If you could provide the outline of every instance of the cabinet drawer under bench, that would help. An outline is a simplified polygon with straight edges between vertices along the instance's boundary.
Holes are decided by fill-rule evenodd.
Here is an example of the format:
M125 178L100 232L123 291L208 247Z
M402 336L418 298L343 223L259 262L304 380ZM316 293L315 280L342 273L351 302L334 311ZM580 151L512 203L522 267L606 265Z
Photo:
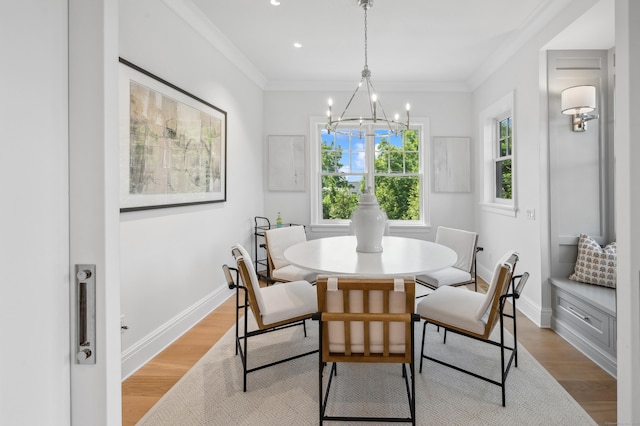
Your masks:
M560 335L575 346L614 377L616 373L616 324L615 289L602 287L576 282L563 278L551 278L552 311L552 328Z

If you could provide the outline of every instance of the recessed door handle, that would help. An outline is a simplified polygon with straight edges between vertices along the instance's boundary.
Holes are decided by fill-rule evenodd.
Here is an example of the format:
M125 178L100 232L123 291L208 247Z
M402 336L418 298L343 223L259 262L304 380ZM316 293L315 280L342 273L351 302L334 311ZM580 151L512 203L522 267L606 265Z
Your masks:
M77 353L76 357L79 362L82 363L91 357L92 353L90 349L85 349Z
M76 352L76 362L79 364L95 364L96 360L95 351L95 338L96 334L95 323L95 288L96 284L95 273L95 265L75 265L76 289Z
M78 271L76 275L77 279L80 281L85 281L92 276L92 271L88 269L83 269L79 271Z

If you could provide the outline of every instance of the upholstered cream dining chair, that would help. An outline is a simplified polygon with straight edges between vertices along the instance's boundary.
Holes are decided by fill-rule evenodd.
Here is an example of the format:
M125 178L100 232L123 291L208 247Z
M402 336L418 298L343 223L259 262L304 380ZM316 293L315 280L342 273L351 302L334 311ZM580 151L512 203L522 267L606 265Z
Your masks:
M436 232L436 243L444 245L455 251L458 257L456 263L450 267L429 273L416 276L416 282L432 289L447 285L452 286L459 286L473 284L477 292L476 253L483 250L482 247L478 247L478 234L474 232L458 229L439 226Z
M284 256L285 250L295 244L307 241L304 227L299 225L294 226L285 226L281 228L276 228L265 231L265 242L270 273L271 280L277 282L289 282L301 280L305 280L314 283L318 274L315 272L303 269L290 264Z
M242 360L243 370L243 392L247 390L247 374L265 368L318 352L317 348L311 351L295 355L260 366L249 368L247 344L250 337L298 325L302 326L306 338L306 320L311 318L312 314L317 312L317 296L315 287L308 282L303 280L292 282L287 285L277 285L266 287L261 287L249 254L245 248L239 244L232 247L232 254L236 261L238 268L232 268L223 264L223 269L229 288L236 290L236 355L239 351ZM249 331L248 322L248 307L253 315L257 325L257 329ZM243 312L243 326L241 332L239 328L239 314ZM236 271L235 280L231 271ZM242 291L244 296L239 297Z
M516 303L529 276L526 272L519 276L513 276L518 257L517 253L509 250L495 266L490 284L486 293L473 292L463 288L446 286L438 288L432 293L418 302L416 311L424 321L420 365L420 372L422 372L423 360L428 359L501 387L502 393L502 406L505 406L505 384L512 361L517 368L517 348ZM439 329L444 327L444 345L448 331L499 347L501 358L501 371L499 380L484 376L425 354L425 338L428 324L435 324ZM511 318L513 322L513 347L505 345L505 318ZM497 323L500 330L499 339L490 335ZM512 305L512 315L503 310L508 299ZM505 350L511 351L510 357L505 360Z

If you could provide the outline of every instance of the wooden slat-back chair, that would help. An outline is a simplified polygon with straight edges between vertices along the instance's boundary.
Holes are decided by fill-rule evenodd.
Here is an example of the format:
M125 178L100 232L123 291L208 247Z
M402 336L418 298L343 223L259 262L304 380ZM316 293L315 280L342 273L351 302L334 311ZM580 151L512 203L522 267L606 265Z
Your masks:
M317 283L318 305L319 312L313 317L320 322L319 388L319 413L320 425L326 420L337 421L386 421L415 423L415 392L413 336L414 322L420 319L414 314L415 300L415 280L411 277L385 278L376 278L345 276L337 277L319 276ZM409 416L403 417L330 416L326 414L328 398L332 380L336 373L336 366L338 362L375 363L395 363L402 364L402 372L405 382L409 406ZM326 363L333 363L325 392L323 383L323 373ZM410 370L407 375L407 364Z

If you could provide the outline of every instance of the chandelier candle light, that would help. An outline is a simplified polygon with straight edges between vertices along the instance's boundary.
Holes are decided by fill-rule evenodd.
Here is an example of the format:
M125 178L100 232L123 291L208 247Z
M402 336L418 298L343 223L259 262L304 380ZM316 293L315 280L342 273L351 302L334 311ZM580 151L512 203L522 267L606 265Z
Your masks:
M371 80L371 72L368 67L367 47L367 12L373 5L373 0L358 0L358 5L362 7L364 11L364 47L365 59L364 68L361 73L361 80L352 95L343 112L338 118L334 118L332 114L332 108L333 102L330 98L328 102L329 108L327 112L328 120L326 126L327 131L342 134L343 132L339 127L342 123L349 122L355 122L359 123L361 135L363 131L363 124L383 122L387 127L387 136L392 135L400 135L409 129L410 119L410 104L406 103L406 122L399 122L399 114L395 114L393 120L388 118L376 93ZM363 83L365 83L369 101L370 113L371 117L344 117L347 111ZM376 135L386 135L377 130ZM382 115L378 117L378 109ZM349 134L345 129L344 134ZM370 133L365 136L373 136Z

